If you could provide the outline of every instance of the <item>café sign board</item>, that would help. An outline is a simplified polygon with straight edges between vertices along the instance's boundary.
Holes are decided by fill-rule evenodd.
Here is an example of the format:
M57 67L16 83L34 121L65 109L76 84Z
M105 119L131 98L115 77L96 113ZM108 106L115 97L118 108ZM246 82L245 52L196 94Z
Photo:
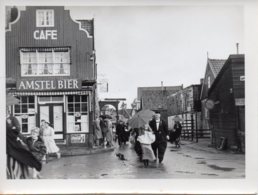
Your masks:
M57 90L76 90L81 89L81 81L78 79L56 79L52 80L48 79L50 80L18 80L16 85L16 89L20 91L31 91L29 90L36 91Z

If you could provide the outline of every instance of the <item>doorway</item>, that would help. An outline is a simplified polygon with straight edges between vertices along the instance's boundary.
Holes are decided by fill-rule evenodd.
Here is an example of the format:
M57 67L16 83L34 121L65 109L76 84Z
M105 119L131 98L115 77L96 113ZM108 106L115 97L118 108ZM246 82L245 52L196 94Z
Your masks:
M53 128L55 132L54 139L64 139L64 119L63 108L63 104L45 104L43 105L39 105L39 123L41 120L45 120L49 122L51 127L53 127Z

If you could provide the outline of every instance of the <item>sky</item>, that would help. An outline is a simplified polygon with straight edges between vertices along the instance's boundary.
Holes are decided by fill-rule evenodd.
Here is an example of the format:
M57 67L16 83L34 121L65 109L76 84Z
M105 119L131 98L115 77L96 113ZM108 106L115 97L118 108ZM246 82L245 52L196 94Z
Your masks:
M109 89L107 93L100 92L98 96L102 99L107 98L126 98L128 107L137 96L137 87L161 86L161 81L166 86L182 85L186 87L192 84L200 84L200 79L204 77L207 59L207 56L212 59L227 59L229 55L236 53L236 43L239 43L239 49L240 53L244 53L244 25L243 8L236 6L135 6L128 7L109 6L102 6L98 7L66 7L70 12L72 19L90 19L94 18L95 24L95 39L96 59L98 70L98 77L99 83L104 77L108 82Z

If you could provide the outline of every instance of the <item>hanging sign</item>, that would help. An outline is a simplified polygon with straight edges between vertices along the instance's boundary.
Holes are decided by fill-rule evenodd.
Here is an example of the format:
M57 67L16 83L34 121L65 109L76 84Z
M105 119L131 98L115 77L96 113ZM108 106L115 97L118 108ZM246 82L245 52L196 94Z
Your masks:
M244 106L245 104L245 98L235 98L235 105L238 106Z
M36 90L40 91L47 90L74 90L81 89L81 84L80 80L76 79L58 79L56 80L18 80L16 85L16 89L20 91Z
M205 107L210 110L214 108L215 104L213 100L207 100L205 103Z

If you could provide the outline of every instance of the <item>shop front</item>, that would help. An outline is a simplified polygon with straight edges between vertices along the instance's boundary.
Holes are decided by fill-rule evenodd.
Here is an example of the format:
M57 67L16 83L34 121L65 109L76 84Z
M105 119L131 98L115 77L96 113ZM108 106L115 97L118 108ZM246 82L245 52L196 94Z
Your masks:
M21 132L26 135L29 135L33 127L40 127L41 120L47 120L54 129L56 144L70 146L91 146L92 132L92 121L95 114L95 109L96 71L93 28L93 20L86 20L76 21L71 18L69 10L62 6L29 6L27 7L18 9L18 16L8 26L6 30L6 83L7 93L14 95L20 100L19 104L12 106L12 114L16 116L21 125Z
M90 124L89 120L91 109L90 99L92 95L92 91L83 90L78 86L81 86L81 81L74 79L70 79L70 83L75 83L77 84L67 90L64 88L60 91L55 91L54 83L62 82L64 83L69 81L65 80L55 80L55 82L47 82L54 84L48 90L42 91L28 90L26 83L34 83L32 82L26 82L26 80L18 81L16 89L8 92L13 95L14 95L20 99L20 103L12 107L12 112L17 118L21 125L21 132L26 135L29 135L32 128L36 126L40 127L41 120L48 121L55 131L55 139L59 144L74 145L87 145ZM19 87L23 85L23 89Z

